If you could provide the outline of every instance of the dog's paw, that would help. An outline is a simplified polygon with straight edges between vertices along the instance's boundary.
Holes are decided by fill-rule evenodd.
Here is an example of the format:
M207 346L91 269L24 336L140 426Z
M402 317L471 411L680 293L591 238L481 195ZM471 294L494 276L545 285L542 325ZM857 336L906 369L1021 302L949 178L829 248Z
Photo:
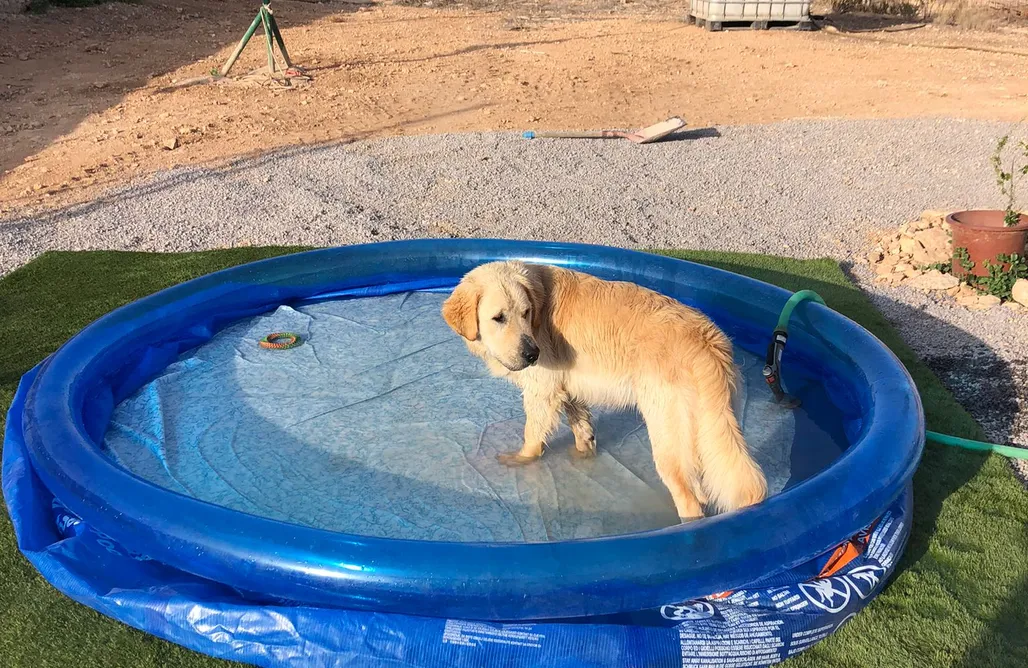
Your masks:
M539 458L537 457L524 456L517 452L498 453L497 459L500 463L510 467L522 466L534 461Z
M576 445L570 448L571 456L578 459L589 459L595 457L597 453L594 440L589 448L582 450Z

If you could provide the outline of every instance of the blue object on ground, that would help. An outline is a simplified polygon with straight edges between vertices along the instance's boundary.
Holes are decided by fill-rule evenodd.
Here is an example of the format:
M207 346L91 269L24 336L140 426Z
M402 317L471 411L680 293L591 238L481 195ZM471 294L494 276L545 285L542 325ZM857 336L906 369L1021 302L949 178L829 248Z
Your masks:
M50 582L75 599L138 628L213 655L265 665L595 665L765 665L789 656L834 631L875 594L891 571L909 533L909 484L924 441L923 413L913 383L897 359L868 332L821 305L804 304L792 319L785 383L805 409L782 418L760 407L757 384L746 384L744 424L779 493L754 508L673 527L660 506L663 492L646 467L645 440L624 441L632 416L611 414L604 425L613 447L580 471L559 448L548 453L529 482L499 468L468 477L510 439L501 426L491 441L488 426L517 424L516 393L484 375L437 320L439 295L480 262L513 257L568 266L610 279L635 281L702 309L733 337L742 367L763 348L789 293L747 278L678 260L617 249L547 243L450 240L406 242L313 251L237 267L186 283L121 308L86 328L24 378L9 414L3 460L4 492L21 549ZM279 328L306 334L304 346L287 351L260 350L255 339ZM408 438L401 430L444 408L451 412ZM473 403L460 393L478 382L484 388ZM443 452L442 459L405 458L422 450ZM603 489L620 490L601 506Z

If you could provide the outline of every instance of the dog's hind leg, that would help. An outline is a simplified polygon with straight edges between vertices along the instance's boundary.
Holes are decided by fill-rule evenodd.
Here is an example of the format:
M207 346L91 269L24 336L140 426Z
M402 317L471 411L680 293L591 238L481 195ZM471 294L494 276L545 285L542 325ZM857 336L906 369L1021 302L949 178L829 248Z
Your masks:
M654 461L657 472L670 493L679 516L684 522L704 517L703 505L706 499L695 479L695 466L691 464L695 456L695 445L694 430L685 411L671 402L661 402L657 405L645 405L641 401L639 407L643 415L651 444Z
M680 519L684 522L702 518L704 515L703 506L699 497L694 493L693 488L687 481L679 467L674 462L666 462L662 466L659 460L655 460L657 464L657 471L665 485L670 492Z
M560 409L563 403L563 395L559 392L530 392L526 390L523 397L526 416L523 447L517 453L502 453L496 457L501 463L511 466L526 464L537 459L542 455L546 441L559 426L560 418Z
M570 427L574 433L575 441L575 446L571 455L582 458L594 457L596 453L596 441L590 412L588 406L579 400L572 398L566 398L563 403L563 409Z

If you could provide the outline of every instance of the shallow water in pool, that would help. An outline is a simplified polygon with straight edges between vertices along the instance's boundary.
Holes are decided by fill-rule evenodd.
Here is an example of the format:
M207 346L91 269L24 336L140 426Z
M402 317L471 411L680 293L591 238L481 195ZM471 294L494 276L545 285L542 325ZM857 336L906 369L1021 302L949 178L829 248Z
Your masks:
M444 294L416 292L279 309L229 326L204 345L188 352L116 408L104 440L108 455L126 469L167 489L250 514L346 533L421 540L531 542L612 535L670 526L678 521L671 500L654 469L644 424L634 412L595 411L599 455L586 461L570 457L571 431L563 424L542 459L525 467L509 468L497 463L495 454L519 448L524 418L519 392L507 382L492 378L439 317ZM812 372L794 369L788 388L805 401L802 409L790 411L773 404L761 375L762 357L735 347L742 378L736 404L746 438L768 478L771 493L777 493L824 468L841 454L845 440L842 416ZM265 350L256 341L276 330L300 333L304 344L289 350Z

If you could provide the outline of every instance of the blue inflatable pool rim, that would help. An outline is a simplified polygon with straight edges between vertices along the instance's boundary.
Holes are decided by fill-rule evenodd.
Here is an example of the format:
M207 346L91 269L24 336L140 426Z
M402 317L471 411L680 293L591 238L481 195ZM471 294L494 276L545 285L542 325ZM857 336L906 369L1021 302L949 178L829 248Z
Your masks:
M447 290L468 270L485 261L514 258L558 264L610 279L634 281L701 308L737 336L767 336L790 294L782 289L723 271L665 257L609 248L565 244L476 240L402 242L330 249L285 256L232 268L179 285L118 309L84 329L44 362L13 408L7 439L16 424L38 481L75 517L131 554L239 591L298 604L414 615L508 621L574 618L628 613L766 582L813 559L867 527L898 502L916 467L924 440L923 412L911 378L890 351L862 327L823 306L808 304L797 309L787 354L814 357L833 381L825 387L859 406L862 419L847 451L828 468L756 507L671 528L629 535L549 543L497 544L406 541L332 533L232 511L156 487L114 465L99 449L113 407L187 350L205 342L228 323L285 304L422 289ZM41 512L8 503L13 516ZM5 495L10 474L5 454Z

